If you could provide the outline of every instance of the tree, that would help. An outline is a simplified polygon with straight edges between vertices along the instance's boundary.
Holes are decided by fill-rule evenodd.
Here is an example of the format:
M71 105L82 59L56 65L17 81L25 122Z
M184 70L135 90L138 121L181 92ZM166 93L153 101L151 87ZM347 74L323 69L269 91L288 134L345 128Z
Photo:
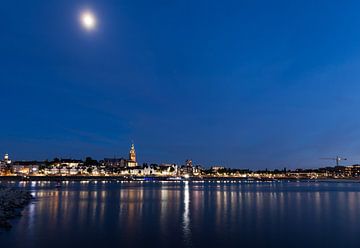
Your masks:
M84 164L86 166L91 166L96 165L94 166L98 165L98 161L93 159L90 157L86 157Z

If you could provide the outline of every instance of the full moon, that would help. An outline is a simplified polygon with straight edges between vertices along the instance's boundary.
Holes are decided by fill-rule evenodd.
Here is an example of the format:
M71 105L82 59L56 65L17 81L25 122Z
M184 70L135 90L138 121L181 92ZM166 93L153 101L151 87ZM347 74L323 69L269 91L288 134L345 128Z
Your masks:
M93 30L96 26L96 19L95 15L91 12L90 11L86 11L82 13L80 17L80 20L83 27L88 30Z

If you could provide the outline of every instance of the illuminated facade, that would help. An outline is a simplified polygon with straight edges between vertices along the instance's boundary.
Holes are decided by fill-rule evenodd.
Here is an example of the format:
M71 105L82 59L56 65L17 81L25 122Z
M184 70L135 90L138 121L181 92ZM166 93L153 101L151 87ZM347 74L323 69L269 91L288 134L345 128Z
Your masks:
M6 168L6 164L2 161L0 161L0 174L4 172Z
M0 159L0 173L6 172L5 171L7 167L11 162L9 159L9 158L8 154L5 154L4 159L2 162Z
M14 173L19 175L23 174L27 175L34 174L38 174L39 172L39 168L41 164L41 162L35 161L15 161L12 165L13 174Z
M10 155L6 154L4 156L4 163L7 164L11 164L11 159L10 161L9 156Z
M217 166L212 166L211 169L213 172L218 172L219 170L223 170L226 168L223 166L215 165Z

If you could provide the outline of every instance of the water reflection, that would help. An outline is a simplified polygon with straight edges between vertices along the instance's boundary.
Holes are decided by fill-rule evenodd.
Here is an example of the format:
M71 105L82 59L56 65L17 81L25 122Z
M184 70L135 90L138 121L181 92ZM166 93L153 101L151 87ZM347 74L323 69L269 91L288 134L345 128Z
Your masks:
M23 216L7 236L0 236L1 244L5 247L44 247L50 243L55 247L65 247L71 242L72 246L99 247L106 246L117 247L141 247L145 244L149 247L208 247L223 246L236 247L240 244L253 247L307 247L307 240L311 240L311 245L321 247L340 247L344 238L351 248L355 246L360 225L356 220L360 218L360 184L343 185L331 184L301 184L245 183L187 182L170 183L154 182L144 183L108 182L104 183L98 182L67 183L59 190L55 188L53 183L41 182L34 183L24 182L15 185L31 189L37 200L26 209ZM300 239L293 245L293 236L307 236L304 240Z
M191 238L190 219L190 194L189 183L190 182L186 181L184 183L184 188L183 192L184 194L183 203L184 207L183 216L183 232L185 243L189 245L191 242Z

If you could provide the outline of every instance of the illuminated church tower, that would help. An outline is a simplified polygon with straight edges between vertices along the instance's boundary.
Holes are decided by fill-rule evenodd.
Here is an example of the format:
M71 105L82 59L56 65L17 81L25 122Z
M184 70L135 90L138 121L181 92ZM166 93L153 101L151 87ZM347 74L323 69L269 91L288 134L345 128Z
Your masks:
M129 160L135 162L136 162L136 153L135 148L133 143L131 146L131 148L129 154Z
M127 163L128 168L129 167L133 167L137 166L136 157L136 153L135 149L134 144L132 144L130 150L129 155L129 159Z

